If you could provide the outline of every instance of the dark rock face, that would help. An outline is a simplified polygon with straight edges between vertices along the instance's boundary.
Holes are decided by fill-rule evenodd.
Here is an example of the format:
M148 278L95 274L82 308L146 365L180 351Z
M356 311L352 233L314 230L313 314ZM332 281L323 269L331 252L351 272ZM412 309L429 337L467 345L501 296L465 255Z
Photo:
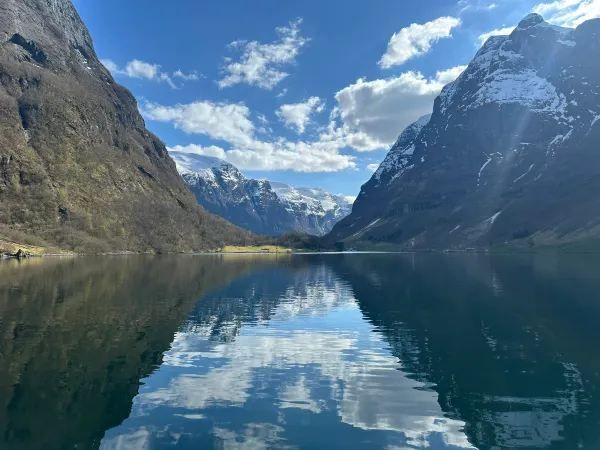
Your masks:
M274 236L292 232L298 232L321 236L331 231L334 224L350 213L351 205L347 200L319 189L301 188L294 188L284 184L246 178L236 167L222 160L215 158L178 152L171 152L185 181L199 203L209 211L222 217L241 227L258 234Z
M530 15L524 19L510 36L492 37L485 44L462 75L444 89L435 102L432 116L420 120L405 131L373 178L364 185L351 215L336 225L328 240L350 244L387 242L408 248L445 248L486 247L504 244L542 245L581 242L600 237L600 129L600 60L595 55L600 54L600 20L587 21L574 30L549 25L538 15Z
M226 236L234 240L243 238L244 233L200 209L178 174L163 144L146 129L133 96L116 83L97 58L89 34L69 0L5 0L0 3L0 234L10 233L23 238L34 236L51 245L85 251L108 250L197 250L219 246Z

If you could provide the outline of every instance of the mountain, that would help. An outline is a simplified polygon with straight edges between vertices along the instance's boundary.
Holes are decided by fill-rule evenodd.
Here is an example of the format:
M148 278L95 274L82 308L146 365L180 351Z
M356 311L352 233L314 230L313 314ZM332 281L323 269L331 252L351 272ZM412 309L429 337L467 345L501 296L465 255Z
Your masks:
M435 101L432 115L419 120L404 131L376 173L362 188L350 216L338 223L327 239L331 242L343 242L350 246L364 247L384 243L406 248L484 248L507 244L521 246L589 244L600 236L600 102L600 19L587 21L573 30L548 24L537 13L524 18L510 35L491 37L456 81L446 86Z
M222 217L241 227L256 233L266 235L280 235L291 232L300 232L320 236L328 233L336 222L350 213L351 203L343 197L328 193L320 189L308 188L294 188L285 184L247 178L234 166L217 158L172 151L171 155L176 162L180 173L199 203L209 211Z
M321 236L330 232L334 225L351 212L352 208L352 200L340 195L332 194L322 189L316 188L292 187L283 183L271 182L271 186L288 211L295 217L298 224L293 227L291 231L302 231L312 235Z
M133 250L190 251L217 247L227 238L237 242L248 237L245 233L202 210L186 187L164 145L146 129L133 96L116 82L98 59L89 33L69 0L3 0L0 4L0 237L84 251Z

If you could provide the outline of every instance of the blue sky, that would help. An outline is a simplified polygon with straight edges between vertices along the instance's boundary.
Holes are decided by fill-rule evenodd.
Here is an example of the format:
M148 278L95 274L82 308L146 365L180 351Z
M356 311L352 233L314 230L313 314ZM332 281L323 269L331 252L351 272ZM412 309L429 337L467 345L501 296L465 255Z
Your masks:
M403 128L431 109L435 97L444 84L452 81L477 51L483 34L516 25L524 15L535 10L556 24L571 26L600 13L600 0L561 0L545 3L539 0L318 0L227 0L216 1L178 0L170 2L150 0L74 0L75 5L91 31L98 55L112 71L116 79L135 94L148 126L171 148L223 157L238 166L248 176L281 181L298 186L317 186L343 195L355 196Z

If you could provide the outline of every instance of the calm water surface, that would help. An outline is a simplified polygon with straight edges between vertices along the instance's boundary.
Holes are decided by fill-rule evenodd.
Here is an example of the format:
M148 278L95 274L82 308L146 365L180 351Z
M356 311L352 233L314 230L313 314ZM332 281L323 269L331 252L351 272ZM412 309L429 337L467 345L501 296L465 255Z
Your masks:
M370 255L300 255L279 257L203 256L52 259L0 263L0 449L7 449L339 449L600 449L600 256Z

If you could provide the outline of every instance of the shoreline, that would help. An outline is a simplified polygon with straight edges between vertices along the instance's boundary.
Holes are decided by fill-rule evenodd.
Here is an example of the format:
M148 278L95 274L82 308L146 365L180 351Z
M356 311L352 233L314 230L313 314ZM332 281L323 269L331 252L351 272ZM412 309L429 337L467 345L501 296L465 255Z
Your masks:
M72 258L85 257L116 257L139 256L153 256L157 257L166 256L251 256L311 256L368 255L400 255L413 254L468 255L529 255L552 254L587 255L600 254L598 250L572 250L556 248L545 248L536 250L450 250L405 250L391 251L372 250L350 251L324 251L294 250L282 252L240 251L209 251L187 252L158 253L148 252L119 252L97 253L49 253L23 256L19 257L5 254L0 255L0 262L13 261L36 260L46 258L63 258L68 257Z

